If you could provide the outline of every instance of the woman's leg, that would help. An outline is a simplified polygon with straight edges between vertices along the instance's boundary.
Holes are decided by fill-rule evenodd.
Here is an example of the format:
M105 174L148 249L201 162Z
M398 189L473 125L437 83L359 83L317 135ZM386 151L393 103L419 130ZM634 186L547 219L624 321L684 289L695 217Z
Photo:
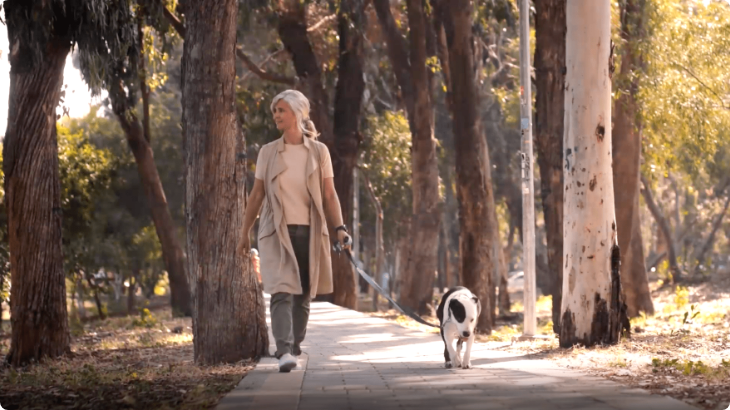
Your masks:
M293 295L292 315L293 323L293 342L292 353L299 356L301 352L300 344L305 338L310 311L309 260L309 226L292 226L289 231L293 247L299 268L300 279L302 284L303 292L301 295Z
M292 332L292 316L293 294L282 292L271 295L270 308L272 331L276 344L276 350L275 357L279 358L283 355L289 353L293 353L294 340L294 336Z

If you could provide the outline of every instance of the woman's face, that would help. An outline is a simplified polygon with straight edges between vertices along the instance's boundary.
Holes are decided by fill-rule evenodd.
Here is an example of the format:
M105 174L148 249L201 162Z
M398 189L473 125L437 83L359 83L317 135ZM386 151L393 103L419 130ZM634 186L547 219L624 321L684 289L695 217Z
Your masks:
M287 102L283 100L279 100L275 105L274 110L274 120L276 124L278 130L283 132L295 127L296 127L296 116L290 106Z

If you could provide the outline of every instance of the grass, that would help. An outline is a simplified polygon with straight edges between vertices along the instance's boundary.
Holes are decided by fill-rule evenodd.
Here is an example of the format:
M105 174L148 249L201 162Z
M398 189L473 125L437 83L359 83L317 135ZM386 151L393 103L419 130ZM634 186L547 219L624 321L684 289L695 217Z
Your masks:
M209 409L214 408L222 396L233 388L253 366L253 362L243 362L233 365L199 366L194 363L191 324L190 318L172 318L170 308L152 312L147 311L136 317L117 317L81 325L77 320L71 347L71 354L55 360L48 360L22 369L0 368L0 404L7 409L23 408L32 409ZM0 339L0 355L7 354L9 339Z

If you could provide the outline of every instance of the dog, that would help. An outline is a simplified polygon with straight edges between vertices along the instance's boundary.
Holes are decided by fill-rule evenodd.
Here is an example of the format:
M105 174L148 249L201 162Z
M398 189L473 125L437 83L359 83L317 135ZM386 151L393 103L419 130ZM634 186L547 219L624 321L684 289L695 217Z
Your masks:
M466 369L471 368L470 355L475 336L476 322L481 312L481 305L479 299L465 287L458 286L451 289L443 295L437 310L437 315L440 322L440 332L445 345L444 354L446 368L459 367ZM464 342L466 342L466 348L462 360L461 351ZM456 340L456 348L453 347Z

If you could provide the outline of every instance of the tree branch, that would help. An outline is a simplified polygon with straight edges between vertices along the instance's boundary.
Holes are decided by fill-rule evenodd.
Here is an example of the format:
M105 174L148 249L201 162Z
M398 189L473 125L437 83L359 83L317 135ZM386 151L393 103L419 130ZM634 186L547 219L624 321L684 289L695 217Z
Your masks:
M246 66L249 70L263 80L290 85L293 86L297 83L295 78L268 72L264 70L254 63L243 51L240 47L236 47L236 55ZM165 16L180 36L185 39L186 29L184 25L167 7L163 5L163 11Z
M691 76L701 85L706 89L716 96L722 105L722 109L728 109L725 104L724 100L722 98L715 90L708 86L696 75L690 70L682 65L675 62L672 64L681 69L687 73Z
M711 248L717 231L718 231L730 205L730 195L726 199L723 209L716 218L712 226L712 229L709 235L696 258L697 264L695 268L695 273L699 272L702 261L705 255Z
M307 32L311 32L315 31L323 25L329 21L330 21L336 18L337 16L336 14L332 14L330 15L325 17L315 24L307 28Z
M240 47L236 47L236 53L237 57L245 64L248 69L262 79L273 82L281 83L293 86L297 83L295 78L268 72L264 70L254 63L243 51Z
M643 174L640 177L643 186L642 186L640 190L651 213L661 230L667 244L670 269L672 276L672 283L678 278L680 271L677 262L675 244L672 237L668 222L655 201L647 180Z
M184 39L186 34L186 29L183 23L179 20L175 14L166 7L163 2L163 12L166 18L175 29L180 36Z

